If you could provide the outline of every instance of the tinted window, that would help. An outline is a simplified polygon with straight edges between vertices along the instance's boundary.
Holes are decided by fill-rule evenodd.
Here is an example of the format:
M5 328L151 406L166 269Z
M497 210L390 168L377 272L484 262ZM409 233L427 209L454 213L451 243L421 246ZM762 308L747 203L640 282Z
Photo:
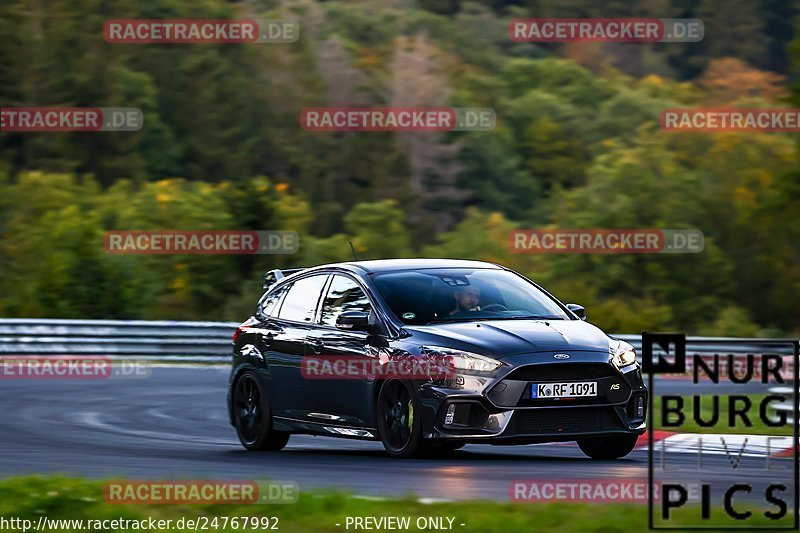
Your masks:
M429 270L397 272L377 275L374 284L395 315L407 324L423 324L433 321L453 321L507 319L568 319L569 317L555 301L536 287L518 275L504 270L486 269L433 269Z
M364 292L354 280L345 276L336 275L333 280L323 303L321 321L324 324L334 326L338 315L345 311L362 311L369 314L371 308L369 300Z
M323 287L328 275L318 275L301 279L293 283L281 306L278 316L282 319L300 322L311 322Z
M277 306L280 302L282 296L286 293L288 286L284 286L279 289L269 292L263 299L259 307L259 313L263 316L270 316L277 310Z

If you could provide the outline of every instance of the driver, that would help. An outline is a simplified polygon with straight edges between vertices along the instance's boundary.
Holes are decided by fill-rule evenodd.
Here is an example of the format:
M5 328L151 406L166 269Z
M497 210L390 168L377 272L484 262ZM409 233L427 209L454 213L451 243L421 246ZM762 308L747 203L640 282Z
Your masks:
M468 286L454 292L453 295L456 302L454 309L449 313L452 315L466 311L481 311L480 307L478 304L480 300L480 289L475 286Z

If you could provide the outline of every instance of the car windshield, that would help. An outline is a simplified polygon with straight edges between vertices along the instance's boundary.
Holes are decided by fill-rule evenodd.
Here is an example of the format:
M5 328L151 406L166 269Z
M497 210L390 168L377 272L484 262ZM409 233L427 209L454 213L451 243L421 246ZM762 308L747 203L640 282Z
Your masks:
M457 322L477 320L518 319L570 319L568 315L553 299L520 276L506 270L484 269L452 268L396 272L380 274L375 277L375 285L394 314L406 324L417 325L441 322Z

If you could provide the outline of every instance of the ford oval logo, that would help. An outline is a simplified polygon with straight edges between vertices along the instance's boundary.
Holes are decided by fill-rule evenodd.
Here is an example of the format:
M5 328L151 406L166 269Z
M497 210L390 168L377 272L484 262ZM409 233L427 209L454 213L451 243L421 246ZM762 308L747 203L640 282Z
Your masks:
M554 355L554 358L559 359L566 359L570 358L570 355L566 354L558 354Z

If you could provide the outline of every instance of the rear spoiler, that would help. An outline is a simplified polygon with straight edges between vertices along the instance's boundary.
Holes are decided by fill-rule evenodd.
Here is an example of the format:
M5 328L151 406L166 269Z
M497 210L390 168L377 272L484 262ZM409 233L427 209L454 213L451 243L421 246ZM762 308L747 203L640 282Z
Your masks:
M305 270L305 268L297 268L293 269L274 269L267 272L264 277L263 288L265 290L269 289L269 288L280 280L292 274Z

